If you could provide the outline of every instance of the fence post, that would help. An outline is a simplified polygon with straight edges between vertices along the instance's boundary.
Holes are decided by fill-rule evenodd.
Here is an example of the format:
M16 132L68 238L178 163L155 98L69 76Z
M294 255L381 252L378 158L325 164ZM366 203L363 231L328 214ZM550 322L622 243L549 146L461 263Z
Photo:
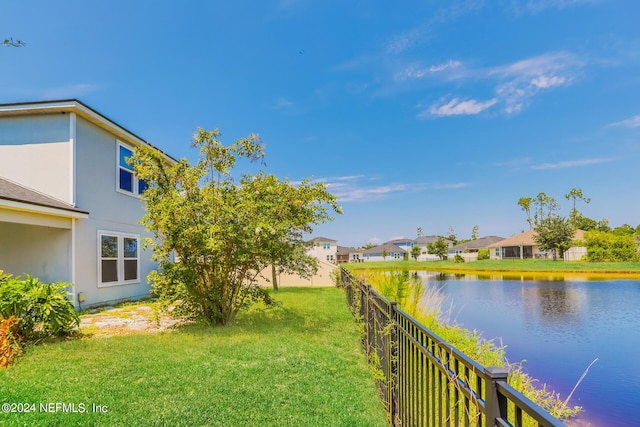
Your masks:
M389 359L388 386L388 395L390 404L389 408L391 424L395 426L395 420L398 408L397 376L398 368L398 333L396 325L396 317L397 301L390 301L389 320L393 326L389 334L389 346L388 355Z
M498 395L496 384L499 381L507 382L508 374L508 370L500 367L489 367L485 369L486 380L485 383L486 392L485 401L485 409L486 413L485 422L486 427L492 427L496 425L496 420L500 418L507 418L507 401L505 397Z

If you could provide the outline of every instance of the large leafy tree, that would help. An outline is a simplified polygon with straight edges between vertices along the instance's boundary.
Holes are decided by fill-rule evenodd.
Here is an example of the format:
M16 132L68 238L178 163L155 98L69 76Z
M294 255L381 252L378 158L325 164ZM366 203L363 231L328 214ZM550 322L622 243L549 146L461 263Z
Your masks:
M171 303L178 312L203 319L212 324L228 324L239 310L258 300L269 301L269 296L257 283L258 276L269 264L310 275L316 266L310 256L305 255L303 235L312 231L312 225L329 221L331 212L341 213L335 197L327 191L324 185L306 180L296 185L265 173L245 174L236 182L230 174L239 159L262 162L265 155L257 136L251 135L225 147L219 140L220 132L197 129L192 146L199 148L198 162L192 166L185 158L176 164L168 164L161 152L150 148L138 148L132 161L137 175L150 185L143 195L147 211L142 221L155 238L149 240L160 268L148 277L163 302Z
M536 233L534 239L541 249L552 251L554 262L558 256L562 257L565 251L570 248L575 232L574 228L569 220L555 213L550 213L537 220L535 229Z
M441 261L442 260L446 259L449 247L447 240L443 236L439 236L435 242L428 243L427 248L429 254L434 254L440 257Z

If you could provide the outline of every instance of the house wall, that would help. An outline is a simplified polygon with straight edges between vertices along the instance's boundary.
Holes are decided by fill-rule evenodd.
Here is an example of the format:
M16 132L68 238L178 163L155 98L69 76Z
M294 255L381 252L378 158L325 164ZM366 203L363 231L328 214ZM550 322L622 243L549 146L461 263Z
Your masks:
M398 253L392 252L387 254L386 258L381 254L363 254L362 258L364 262L368 262L391 261L404 260L404 253Z
M0 269L15 276L19 275L25 277L26 274L37 277L43 282L65 281L70 282L72 278L70 269L71 249L70 251L71 229L57 228L6 222L0 222L0 265Z
M337 262L337 246L336 242L320 241L318 242L314 242L314 248L309 249L308 253L312 256L316 257L318 260L328 262ZM329 248L325 249L323 246L324 243L329 243Z
M141 237L151 237L139 223L144 213L144 202L138 198L116 191L116 173L117 139L114 135L78 117L76 132L76 198L78 207L90 212L89 218L77 221L76 230L76 292L85 292L87 299L83 306L120 299L140 297L148 294L150 289L146 279L150 271L156 269L156 264L151 261L151 249L143 250L140 241L140 271L138 283L112 286L99 286L98 269L99 256L98 231L135 234Z
M41 115L21 117L8 117L0 118L0 175L13 181L51 196L68 203L73 203L72 196L72 150L70 124L70 114L58 114L56 115Z

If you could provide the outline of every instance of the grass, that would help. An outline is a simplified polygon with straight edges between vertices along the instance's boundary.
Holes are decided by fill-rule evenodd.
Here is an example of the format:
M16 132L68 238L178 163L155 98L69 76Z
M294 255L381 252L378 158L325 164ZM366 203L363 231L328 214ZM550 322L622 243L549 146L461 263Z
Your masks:
M640 276L640 262L586 262L578 261L572 262L554 261L550 259L516 259L512 260L484 260L465 263L456 263L452 260L431 262L403 261L394 261L351 263L341 265L351 271L378 269L395 269L424 270L444 272L460 272L471 273L494 272L553 273L573 273L603 275L622 275L636 278Z
M186 325L172 332L71 340L31 347L16 364L0 372L0 404L35 404L35 411L27 413L0 413L0 425L123 426L238 426L242 425L281 426L386 426L386 418L359 341L359 336L341 290L334 288L284 288L274 295L281 305L272 309L258 307L239 315L231 326L215 328L203 325ZM76 410L84 407L85 413L43 412L39 404L74 403ZM104 407L108 412L94 412L93 405Z

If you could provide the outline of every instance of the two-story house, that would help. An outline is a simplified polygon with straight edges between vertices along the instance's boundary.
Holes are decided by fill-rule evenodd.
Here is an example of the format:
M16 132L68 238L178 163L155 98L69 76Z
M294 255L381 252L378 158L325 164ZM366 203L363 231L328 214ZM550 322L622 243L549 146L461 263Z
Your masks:
M16 275L29 274L46 282L65 281L74 284L74 301L83 307L147 295L151 291L145 276L157 266L151 259L151 249L142 249L141 238L150 236L139 222L144 214L144 204L140 197L148 184L137 179L127 161L136 145L151 146L146 141L79 101L71 100L10 104L0 104L0 270ZM165 154L167 162L174 163L175 159Z
M310 240L314 245L307 251L310 255L315 257L319 260L331 263L337 263L337 250L338 252L337 240L335 240L323 237L316 237Z

